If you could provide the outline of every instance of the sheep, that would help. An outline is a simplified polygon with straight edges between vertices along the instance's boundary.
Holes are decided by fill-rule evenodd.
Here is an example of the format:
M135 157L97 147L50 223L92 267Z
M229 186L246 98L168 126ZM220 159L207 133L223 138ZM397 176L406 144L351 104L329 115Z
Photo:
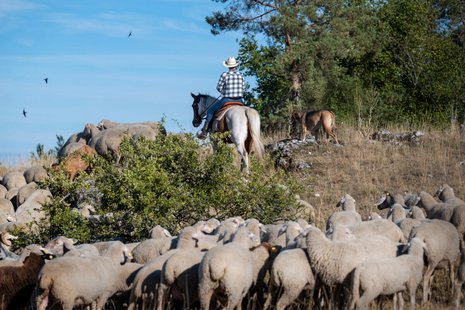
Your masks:
M156 295L159 287L161 275L161 269L168 258L176 252L175 250L171 250L153 259L141 268L135 277L129 300L129 310L133 310L137 308L151 309L154 308L155 301L157 300Z
M83 257L94 256L98 256L101 254L98 250L94 245L90 244L86 244L74 245L77 241L73 239L62 236L58 236L47 243L44 247L46 250L58 256L79 256Z
M312 220L315 220L315 213L313 205L312 205L308 202L300 198L300 195L296 194L295 196L298 207L297 208L295 217L300 218L298 217L305 218Z
M417 288L422 278L422 273L424 265L423 260L423 256L425 244L419 238L413 238L410 242L407 256L403 255L393 258L370 259L359 265L354 269L352 280L352 302L350 308L364 309L368 309L369 304L380 295L390 295L394 294L394 302L393 309L396 309L396 299L399 299L400 309L402 309L403 302L402 291L408 288L410 299L411 308L415 308L415 297ZM360 297L360 287L364 291Z
M8 190L4 185L0 184L0 199L5 198L8 191ZM1 180L0 182L1 184Z
M440 219L446 221L450 221L453 212L454 206L450 204L436 201L433 196L426 192L422 191L419 194L419 198L418 206L424 209L427 215L427 218L432 219Z
M451 223L441 220L434 219L428 222L424 222L412 229L409 239L418 238L426 244L425 250L426 264L425 262L426 269L423 278L423 295L422 302L424 303L428 301L430 293L430 287L433 273L440 264L444 264L448 267L450 280L453 287L454 287L455 281L454 264L460 253L460 246L459 235L456 229Z
M224 241L222 243L226 243L230 241L232 236L236 231L240 225L244 223L243 219L239 217L231 217L221 221L220 225L217 227L215 233L219 235L219 239Z
M397 247L398 243L381 236L375 235L368 239L342 240L330 241L322 231L315 227L309 227L307 231L306 243L307 247L306 249L311 267L316 273L321 281L326 285L330 287L337 286L346 282L349 274L359 265L368 259L372 259L390 257L396 257L398 251Z
M78 141L70 142L65 144L58 152L57 155L58 159L60 159L64 158L68 156L79 149L83 147L87 143L86 140L82 139L81 139ZM70 137L70 138L71 139L73 136Z
M304 228L298 223L294 221L288 221L283 225L282 226L280 232L280 234L285 234L285 238L286 246L293 242L295 238L301 234L304 230Z
M422 220L426 219L426 217L425 213L422 209L415 205L416 206L412 206L409 213L412 219L415 219Z
M152 229L151 234L155 238L144 240L131 251L135 261L139 263L144 264L151 260L157 256L161 255L170 249L174 248L173 243L173 238L169 232L165 229L158 225Z
M15 209L13 203L9 200L4 198L0 198L0 213L13 215L15 213Z
M356 210L356 204L355 199L348 194L345 194L337 204L336 207L341 207L343 211L336 212L331 215L328 219L326 223L326 231L338 224L345 225L349 225L358 223L362 221L360 214Z
M199 231L200 227L185 227L179 235L178 240L176 245L176 249L170 250L162 255L157 257L145 264L144 268L141 269L140 273L136 276L130 299L130 308L134 309L138 303L145 300L145 304L153 308L153 303L158 298L155 298L158 287L161 277L161 270L167 259L177 252L186 250L187 251L194 249L196 245L196 241L193 239L193 235Z
M241 308L241 302L244 297L253 283L254 277L254 267L252 254L249 249L259 245L259 239L245 227L240 227L235 233L231 242L210 249L204 256L199 265L199 290L200 304L202 309L209 309L214 294L217 298L220 293L224 294L226 301L224 301L226 309Z
M276 309L280 310L284 309L295 300L296 300L304 289L313 290L315 285L315 277L312 271L304 249L300 248L293 249L286 249L280 252L274 260L270 272L270 290L272 294L268 295L264 308L267 309L271 303L276 305Z
M262 242L261 244L251 249L253 270L253 279L252 284L248 292L248 296L251 301L248 302L247 307L262 308L264 304L265 296L265 278L270 269L273 262L275 258L279 253L281 247L272 245L266 242Z
M179 250L174 253L164 263L161 271L160 286L158 292L158 298L157 309L162 310L167 303L170 294L175 302L182 302L187 309L192 306L198 299L198 270L199 264L205 253L198 248L193 248L191 249Z
M452 200L452 203L446 202L441 202L439 203L435 201L433 196L425 192L421 192L419 206L425 209L427 214L428 218L435 219L439 219L447 221L453 224L456 228L460 235L461 246L465 248L464 234L465 236L465 205L463 204L457 203L457 200ZM443 193L450 199L452 198L450 190L444 187Z
M20 188L25 185L27 184L25 179L23 175L23 173L16 171L12 171L7 173L3 176L2 183L6 188L8 191L14 188Z
M399 204L395 203L390 209L391 219L400 229L404 235L405 239L408 239L411 231L414 227L419 226L424 220L419 219L407 218L407 212L404 208L404 207Z
M396 224L389 220L385 219L375 219L377 220L366 221L351 225L346 226L350 231L356 238L370 238L374 235L381 235L395 242L405 242L406 238L400 228ZM334 233L338 234L337 230L341 230L342 225L338 225L331 229L326 233L330 236Z
M17 207L24 203L31 194L38 189L38 184L33 181L19 188L18 192L16 196L16 205Z
M282 247L286 247L286 234L284 234L285 230L284 226L284 222L280 224L269 224L265 225L263 235L261 239L263 242L267 242L274 245L278 245Z
M165 132L163 128L160 132L160 126L155 126L143 124L120 124L101 131L92 137L88 143L88 145L94 148L98 154L107 158L112 157L119 163L120 157L119 147L124 137L128 137L134 139L141 136L154 140L157 135Z
M443 202L450 204L454 206L465 205L465 202L461 199L455 196L453 188L451 187L447 184L443 184L438 190L435 195L436 196Z
M95 136L101 131L98 127L92 124L85 124L83 131L75 133L68 138L68 139L60 149L57 154L58 158L62 158L65 157L84 145L94 136Z
M126 279L120 279L121 265L126 262L128 252L126 247L121 243L115 243L109 249L107 255L103 256L94 256L85 258L70 256L59 257L46 264L40 272L34 293L36 306L40 310L46 309L48 304L53 304L52 300L61 304L64 310L72 310L75 305L96 303L97 309L102 309L109 297L115 293Z
M189 236L196 241L196 247L178 247L175 253L168 258L164 264L161 273L160 286L158 292L158 300L157 309L161 310L166 303L170 293L174 300L182 302L189 307L198 300L198 270L199 264L205 253L203 246L205 246L209 249L217 245L217 236L213 243L209 242L202 242L205 238L209 239L210 235L206 235L201 231L205 228L206 222L200 221L191 228L192 233L185 229L182 234ZM198 247L201 243L202 247ZM186 286L189 282L189 287Z
M17 309L27 306L27 302L34 288L40 270L45 263L43 255L35 253L29 253L22 263L14 265L0 267L0 309Z
M27 183L35 182L36 183L40 183L44 181L44 180L48 178L48 174L46 169L42 166L33 166L23 171L23 175Z
M392 207L395 204L405 205L405 200L403 194L402 194L398 192L394 192L390 193L391 192L385 192L375 204L375 206L379 209L377 210L381 210Z

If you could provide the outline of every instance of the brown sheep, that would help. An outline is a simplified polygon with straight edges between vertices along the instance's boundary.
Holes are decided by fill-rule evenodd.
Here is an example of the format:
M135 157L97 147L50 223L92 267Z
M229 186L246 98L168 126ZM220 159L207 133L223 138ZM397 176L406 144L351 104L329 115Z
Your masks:
M96 154L95 149L87 145L83 145L83 146L68 156L63 159L60 164L53 166L57 171L61 165L66 172L70 181L73 181L74 178L79 172L86 171L90 168L90 164L88 160L86 160L85 155L92 155Z
M35 253L30 253L30 255L25 258L22 265L8 266L4 266L0 267L0 274L2 275L0 279L0 310L12 309L16 309L27 306L27 303L33 291L40 270L45 263L43 255Z

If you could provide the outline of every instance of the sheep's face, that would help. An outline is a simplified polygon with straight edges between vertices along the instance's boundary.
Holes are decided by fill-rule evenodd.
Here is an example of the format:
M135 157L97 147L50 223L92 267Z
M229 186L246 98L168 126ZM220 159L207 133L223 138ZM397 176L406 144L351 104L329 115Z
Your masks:
M388 194L383 194L378 201L378 202L375 203L375 206L379 209L377 210L382 210L388 207L389 207L389 205L387 197Z
M123 265L129 261L133 260L132 259L132 254L131 254L126 246L123 247L121 262L120 260L120 264Z
M260 245L260 238L254 234L253 233L249 233L248 237L249 239L249 248L252 248Z

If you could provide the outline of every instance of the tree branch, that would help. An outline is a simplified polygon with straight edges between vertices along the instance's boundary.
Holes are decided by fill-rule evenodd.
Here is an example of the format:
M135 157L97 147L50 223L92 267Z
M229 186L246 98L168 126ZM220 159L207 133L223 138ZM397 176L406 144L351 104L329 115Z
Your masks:
M275 10L279 9L278 8L277 6L267 3L264 2L260 0L251 0L254 2L260 5L271 8Z
M254 17L245 17L241 18L241 21L252 21L262 18L262 17L271 13L277 10L275 9L271 9L273 10L270 10L259 15Z

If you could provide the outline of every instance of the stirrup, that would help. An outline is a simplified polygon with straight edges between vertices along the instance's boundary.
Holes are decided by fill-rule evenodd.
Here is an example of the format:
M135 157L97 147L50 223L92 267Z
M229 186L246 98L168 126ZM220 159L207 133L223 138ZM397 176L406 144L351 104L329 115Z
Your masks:
M207 130L203 130L197 133L197 137L198 139L205 140L207 138L208 132Z

